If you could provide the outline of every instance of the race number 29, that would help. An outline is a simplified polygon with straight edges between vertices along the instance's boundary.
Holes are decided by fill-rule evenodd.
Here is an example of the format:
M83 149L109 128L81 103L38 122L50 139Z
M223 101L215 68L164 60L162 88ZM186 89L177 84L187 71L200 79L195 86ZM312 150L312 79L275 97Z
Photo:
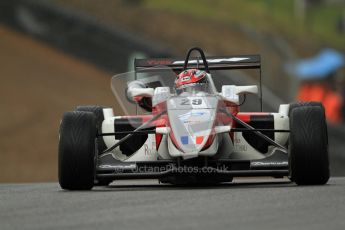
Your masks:
M193 99L191 100L187 98L183 98L181 101L181 104L179 105L201 105L203 101L201 98Z

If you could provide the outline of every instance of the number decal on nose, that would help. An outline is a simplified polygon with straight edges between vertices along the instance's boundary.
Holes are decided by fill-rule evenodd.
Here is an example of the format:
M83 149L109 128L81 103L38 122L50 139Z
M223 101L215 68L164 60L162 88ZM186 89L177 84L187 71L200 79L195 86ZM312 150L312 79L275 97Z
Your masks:
M187 98L183 98L181 101L180 105L200 105L204 102L203 101L201 98L193 99L191 100Z

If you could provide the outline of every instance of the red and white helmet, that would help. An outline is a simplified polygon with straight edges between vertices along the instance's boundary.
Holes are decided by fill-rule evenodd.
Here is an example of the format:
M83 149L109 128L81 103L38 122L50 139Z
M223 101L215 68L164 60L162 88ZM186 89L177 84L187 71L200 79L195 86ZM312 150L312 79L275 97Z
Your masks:
M207 72L205 71L200 70L196 69L188 69L180 73L175 81L175 87L176 93L181 94L179 93L185 92L206 91L208 91L208 85Z

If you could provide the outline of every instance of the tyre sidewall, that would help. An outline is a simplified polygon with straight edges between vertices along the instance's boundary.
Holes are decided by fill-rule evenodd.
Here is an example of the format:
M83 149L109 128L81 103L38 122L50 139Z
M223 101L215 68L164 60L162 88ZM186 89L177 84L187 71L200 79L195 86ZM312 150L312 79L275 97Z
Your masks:
M96 127L96 119L94 114L89 112L66 112L63 117L60 128L59 149L59 158L58 162L59 174L59 182L62 188L74 190L78 190L91 189L93 186L95 174L95 141L97 132Z
M327 182L329 178L328 140L327 133L327 128L325 120L324 110L322 106L314 105L301 105L293 108L290 112L290 122L289 153L290 178L298 184L323 184Z

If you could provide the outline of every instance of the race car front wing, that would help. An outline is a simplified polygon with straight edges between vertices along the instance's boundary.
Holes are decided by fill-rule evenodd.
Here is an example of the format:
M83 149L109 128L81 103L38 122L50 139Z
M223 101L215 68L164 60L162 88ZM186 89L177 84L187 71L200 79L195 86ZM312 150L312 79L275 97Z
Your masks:
M270 156L262 159L256 160L221 159L214 160L203 158L184 160L180 159L172 160L142 161L132 162L110 162L109 160L105 159L98 163L96 170L96 179L109 179L113 180L126 179L159 179L170 176L177 176L190 175L205 174L217 176L220 175L232 177L245 177L260 176L283 177L289 175L289 171L287 154L280 149L276 148Z

